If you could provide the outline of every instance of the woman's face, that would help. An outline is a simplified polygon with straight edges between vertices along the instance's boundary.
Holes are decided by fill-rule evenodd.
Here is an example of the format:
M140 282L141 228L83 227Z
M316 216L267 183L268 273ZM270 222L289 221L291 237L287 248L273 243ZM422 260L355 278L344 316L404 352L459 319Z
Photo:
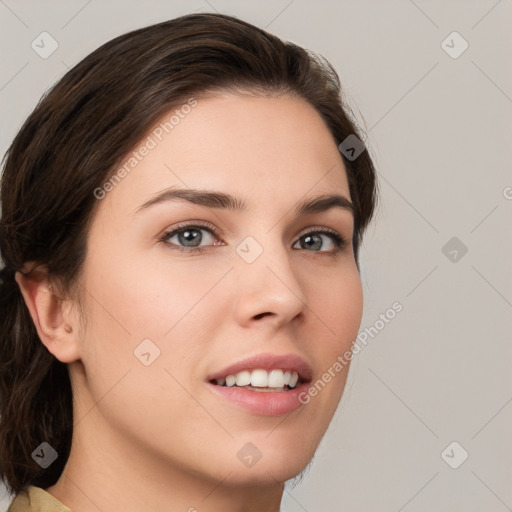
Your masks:
M83 277L87 327L79 341L80 362L69 365L77 404L77 428L98 440L108 436L109 449L125 453L126 446L137 447L137 459L145 458L218 482L229 474L228 483L286 481L301 471L312 457L336 409L345 384L348 366L335 374L305 406L292 391L259 391L219 386L210 382L210 377L247 358L263 354L270 356L268 369L299 370L293 359L274 361L273 356L297 355L311 367L313 384L350 348L359 328L362 311L362 289L352 247L353 217L350 209L341 205L296 212L302 204L320 196L337 194L351 201L345 169L338 148L319 114L306 101L292 96L268 97L222 93L190 103L165 129L159 124L127 158L126 177L105 189L111 189L102 197L90 231ZM179 189L194 189L232 196L241 208L228 207L224 200L202 204L190 194L189 201L161 193ZM265 377L270 373L251 371L268 367L262 361L246 365L250 378ZM322 229L337 233L346 243L338 249L336 239ZM279 386L281 374L274 371L270 379ZM164 235L180 227L182 232Z

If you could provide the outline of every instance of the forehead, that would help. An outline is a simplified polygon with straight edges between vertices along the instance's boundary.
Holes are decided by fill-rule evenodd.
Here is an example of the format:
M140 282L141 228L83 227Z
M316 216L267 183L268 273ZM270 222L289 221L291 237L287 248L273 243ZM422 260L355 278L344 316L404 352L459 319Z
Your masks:
M131 214L141 205L161 190L172 187L220 190L238 197L243 197L250 208L254 205L265 204L267 209L284 207L303 199L305 195L319 193L338 193L350 198L345 168L334 139L318 112L302 98L288 95L268 96L225 92L186 101L165 114L130 153L121 165L123 177L108 192L99 209L113 209L121 215Z

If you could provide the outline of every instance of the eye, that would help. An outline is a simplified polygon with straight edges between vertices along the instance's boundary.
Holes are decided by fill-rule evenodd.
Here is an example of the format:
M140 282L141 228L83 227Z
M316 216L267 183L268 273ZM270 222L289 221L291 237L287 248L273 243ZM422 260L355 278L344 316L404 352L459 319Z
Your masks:
M188 224L178 225L171 230L167 231L161 236L160 241L174 249L190 253L203 253L208 247L225 244L218 239L219 235L215 226L209 223L203 224ZM326 228L315 228L315 229L301 235L293 247L299 243L299 249L306 249L315 252L326 253L332 255L337 253L343 249L347 244L345 239L336 231ZM327 239L327 249L323 248ZM206 237L201 233L207 232Z
M325 228L320 228L308 232L302 235L296 243L300 244L300 248L307 249L313 249L314 252L326 252L331 254L339 252L342 248L346 246L346 240L338 233L336 231ZM328 239L328 244L334 247L333 249L321 250L324 246L324 237Z
M207 228L206 225L194 224L186 224L175 227L171 230L164 233L161 238L160 241L171 245L173 249L177 249L181 251L190 252L203 252L204 248L200 244L204 241L206 242L206 246L217 245L221 245L215 242L217 234L216 230L213 225L209 224ZM206 232L207 236L203 236L202 232ZM174 237L176 241L171 241Z

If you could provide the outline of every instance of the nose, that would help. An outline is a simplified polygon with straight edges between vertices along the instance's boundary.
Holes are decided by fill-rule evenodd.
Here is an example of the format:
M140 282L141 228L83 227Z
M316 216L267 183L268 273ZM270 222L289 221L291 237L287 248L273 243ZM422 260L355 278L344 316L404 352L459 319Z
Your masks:
M250 263L240 257L235 265L236 279L238 284L236 294L235 314L238 322L241 326L248 327L256 323L270 324L276 329L303 315L307 305L303 288L291 264L290 255L288 251L282 244L275 241L266 245L256 260Z

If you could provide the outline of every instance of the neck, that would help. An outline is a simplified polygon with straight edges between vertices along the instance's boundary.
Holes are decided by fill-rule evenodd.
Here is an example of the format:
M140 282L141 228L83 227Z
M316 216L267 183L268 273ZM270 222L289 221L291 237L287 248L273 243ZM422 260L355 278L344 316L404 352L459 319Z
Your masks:
M260 485L235 483L230 470L217 478L192 473L189 468L177 467L133 440L125 437L121 431L113 431L93 407L87 415L77 413L79 420L74 429L72 446L69 458L61 477L57 483L45 490L75 512L92 512L114 510L126 512L139 512L143 510L165 510L169 512L216 512L221 509L225 512L279 512L284 485L277 481Z

